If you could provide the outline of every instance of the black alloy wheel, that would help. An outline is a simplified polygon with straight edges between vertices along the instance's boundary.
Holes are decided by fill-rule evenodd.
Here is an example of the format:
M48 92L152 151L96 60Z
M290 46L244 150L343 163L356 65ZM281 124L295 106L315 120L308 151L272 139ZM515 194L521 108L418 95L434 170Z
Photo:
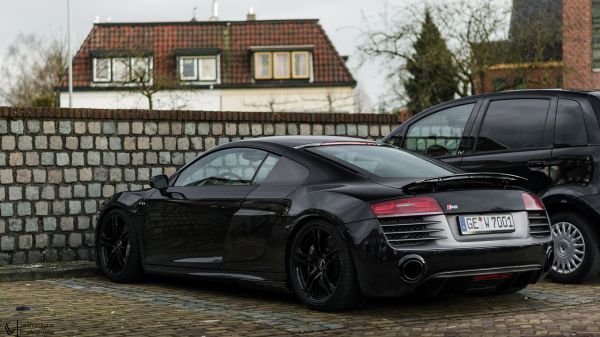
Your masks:
M126 214L119 210L113 210L104 216L98 231L98 255L101 267L104 273L112 280L118 282L131 282L136 280L142 275L141 259L140 259L138 242L133 228Z
M295 290L300 299L306 304L318 310L329 311L345 309L355 307L360 303L361 293L356 278L354 265L347 247L342 237L332 225L326 223L318 222L304 226L295 236L290 255L290 276Z

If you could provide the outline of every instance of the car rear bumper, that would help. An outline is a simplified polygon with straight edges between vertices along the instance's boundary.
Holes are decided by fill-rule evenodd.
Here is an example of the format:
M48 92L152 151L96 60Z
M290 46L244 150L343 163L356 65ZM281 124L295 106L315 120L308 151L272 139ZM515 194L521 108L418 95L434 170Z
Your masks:
M552 245L550 239L507 240L502 243L492 241L477 247L461 248L457 246L429 248L416 246L410 246L405 249L392 248L387 242L381 231L377 220L367 220L347 225L351 248L361 288L364 294L370 296L399 296L416 291L431 294L446 292L454 293L482 291L499 291L520 288L543 279L551 269Z

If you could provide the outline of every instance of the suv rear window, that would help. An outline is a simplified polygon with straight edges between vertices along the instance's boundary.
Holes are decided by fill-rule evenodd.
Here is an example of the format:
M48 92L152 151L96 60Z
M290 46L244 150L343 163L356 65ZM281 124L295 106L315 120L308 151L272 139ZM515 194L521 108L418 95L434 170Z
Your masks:
M556 121L554 142L556 147L582 146L588 144L587 132L582 109L579 103L575 100L559 99Z
M505 100L498 100L490 102L489 106L485 115L478 139L476 148L477 152L509 150L540 147L543 146L544 134L547 115L550 104L550 99L507 99Z
M366 171L371 174L383 178L427 178L450 175L454 173L439 164L393 147L365 145L326 145L322 146L309 148L310 151L325 155L330 158L346 166Z

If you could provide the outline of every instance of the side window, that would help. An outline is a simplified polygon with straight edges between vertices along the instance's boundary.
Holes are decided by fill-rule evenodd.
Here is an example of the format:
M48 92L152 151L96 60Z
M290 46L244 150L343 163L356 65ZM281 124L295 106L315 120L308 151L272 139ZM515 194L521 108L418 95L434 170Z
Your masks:
M587 133L582 108L578 102L574 100L560 99L558 103L558 107L556 119L554 143L556 147L565 147L586 145L588 142Z
M405 149L434 157L453 155L457 154L460 141L468 119L475 105L476 104L472 103L454 107L439 111L418 121L410 127L408 131L402 147Z
M506 100L501 100L491 101L485 115L476 146L476 151L480 152L504 150L512 150L538 147L543 146L543 141L547 114L549 109L550 103L550 99L510 99Z
M267 152L255 149L245 148L233 148L212 153L198 160L181 172L173 186L195 186L218 185L250 185L261 164L267 155Z
M261 184L267 177L271 172L275 166L279 161L279 156L271 154L269 154L265 160L263 162L257 172L253 182L256 184Z

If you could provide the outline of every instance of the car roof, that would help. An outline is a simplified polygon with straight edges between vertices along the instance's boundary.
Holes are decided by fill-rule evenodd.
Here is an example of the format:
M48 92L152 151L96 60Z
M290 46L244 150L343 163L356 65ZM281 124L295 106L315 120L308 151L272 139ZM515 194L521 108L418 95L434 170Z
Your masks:
M466 99L473 98L496 96L509 95L522 94L529 94L533 95L538 94L558 94L562 93L577 94L585 94L600 93L596 90L583 90L565 89L555 88L553 89L527 89L509 90L494 92L486 93L470 96L463 97Z
M528 94L532 95L555 94L559 94L592 95L600 97L600 91L596 90L572 89L563 89L557 88L555 89L527 89L509 90L496 92L477 94L478 95L467 96L443 102L433 106L427 108L415 114L416 115L426 111L430 111L436 108L440 107L457 102L468 101L489 97L494 97L516 95Z
M348 137L334 136L272 136L268 137L264 137L254 138L246 140L240 142L260 142L272 144L280 145L292 148L295 147L300 147L311 144L323 143L340 142L369 142L371 141L359 138Z

